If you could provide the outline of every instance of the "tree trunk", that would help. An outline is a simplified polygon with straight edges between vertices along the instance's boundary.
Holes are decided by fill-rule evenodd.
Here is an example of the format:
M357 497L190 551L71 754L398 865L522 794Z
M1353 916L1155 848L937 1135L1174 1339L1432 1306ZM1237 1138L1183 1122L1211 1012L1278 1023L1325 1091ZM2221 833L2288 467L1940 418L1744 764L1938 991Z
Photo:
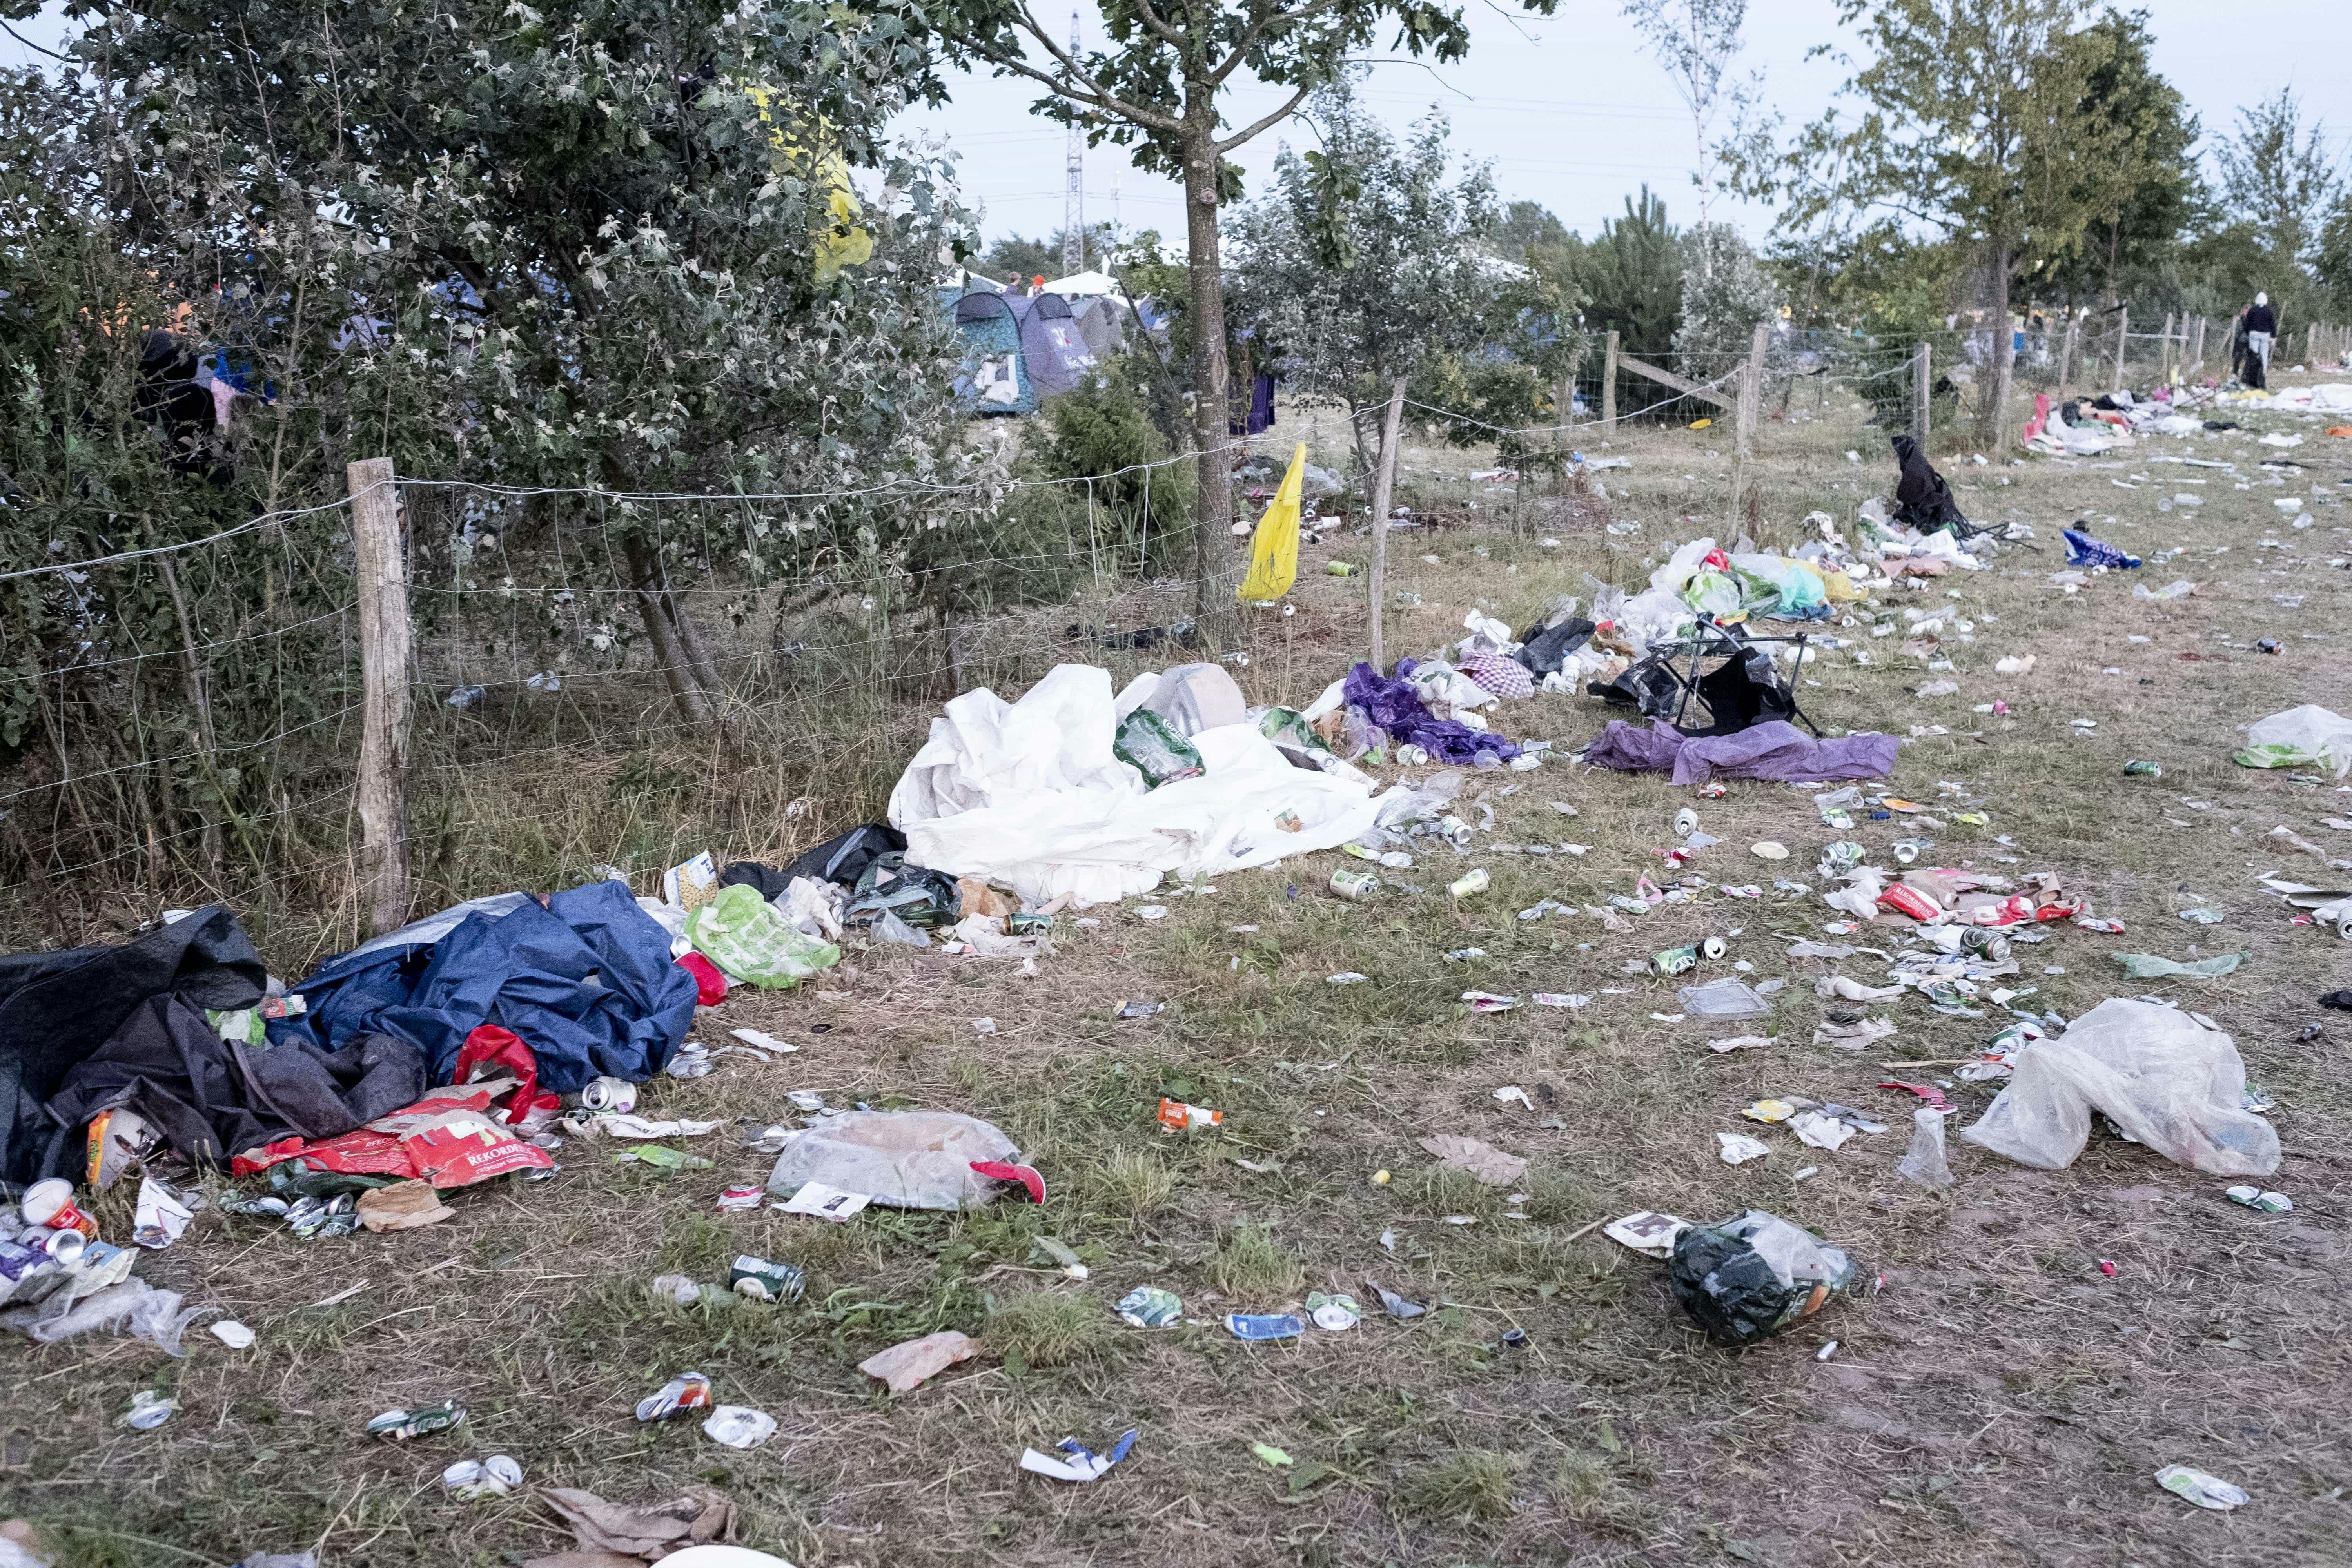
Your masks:
M1979 447L1995 446L2005 423L2013 370L2013 333L2009 321L2011 250L2007 240L1997 240L1993 247L1992 329L1990 358L1988 395L1980 403L1978 435Z
M1214 85L1203 82L1187 82L1183 162L1193 343L1194 434L1199 456L1199 480L1193 545L1194 613L1205 640L1214 645L1227 617L1229 595L1217 590L1233 552L1229 531L1233 513L1228 425L1228 366L1220 261Z
M643 541L633 536L625 543L625 552L643 624L677 709L685 719L695 724L707 724L712 717L711 709L687 649L677 632L670 596L662 581L655 553Z

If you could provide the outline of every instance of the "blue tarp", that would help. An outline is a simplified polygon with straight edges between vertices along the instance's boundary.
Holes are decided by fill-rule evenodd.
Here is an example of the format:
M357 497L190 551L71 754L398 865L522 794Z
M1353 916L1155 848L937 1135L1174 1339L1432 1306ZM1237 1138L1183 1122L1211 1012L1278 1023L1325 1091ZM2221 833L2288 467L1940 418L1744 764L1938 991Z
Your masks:
M545 907L528 896L510 896L512 908L471 909L453 926L436 917L332 959L296 987L310 1006L305 1017L269 1024L273 1043L302 1037L331 1049L365 1032L387 1033L413 1041L425 1050L436 1083L448 1081L465 1037L483 1023L509 1028L531 1047L542 1089L574 1091L599 1075L642 1082L667 1064L692 1022L697 993L694 977L672 960L669 935L638 907L625 884L606 879L551 896Z

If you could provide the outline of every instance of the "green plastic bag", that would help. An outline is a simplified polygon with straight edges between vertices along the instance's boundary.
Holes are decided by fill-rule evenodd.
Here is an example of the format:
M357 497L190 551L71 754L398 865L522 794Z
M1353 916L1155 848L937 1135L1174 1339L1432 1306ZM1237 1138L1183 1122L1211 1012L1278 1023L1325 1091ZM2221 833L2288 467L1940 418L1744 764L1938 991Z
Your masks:
M695 947L733 979L765 988L788 988L839 962L839 947L803 933L749 885L734 884L725 887L686 916L686 933Z
M2216 978L2233 973L2250 954L2250 949L2183 964L2151 953L2119 952L2111 954L2123 967L2125 978L2136 980L2178 977L2191 978Z
M1161 715L1148 708L1139 708L1119 723L1114 741L1114 755L1138 769L1150 789L1178 779L1198 776L1205 773L1201 755L1186 738L1177 732Z

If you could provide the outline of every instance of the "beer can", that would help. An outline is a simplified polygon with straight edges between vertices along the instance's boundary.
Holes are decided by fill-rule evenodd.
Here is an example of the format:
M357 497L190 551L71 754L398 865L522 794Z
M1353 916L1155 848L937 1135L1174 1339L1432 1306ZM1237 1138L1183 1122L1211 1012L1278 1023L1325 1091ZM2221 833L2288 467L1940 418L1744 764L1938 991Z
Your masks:
M592 1111L602 1113L628 1114L635 1110L637 1094L636 1086L625 1080L611 1077L599 1077L591 1080L581 1091L581 1104Z
M1381 885L1378 878L1370 872L1342 868L1333 871L1329 885L1331 891L1343 899L1360 900L1370 896Z
M1724 957L1727 950L1724 938L1717 936L1709 936L1699 944L1700 955L1709 961L1717 961Z
M1022 936L1040 934L1051 931L1054 918L1050 915L1037 912L1015 911L1006 916L1006 931L1008 935Z
M795 1302L800 1300L806 1287L806 1272L795 1266L740 1254L730 1268L729 1285L737 1294L762 1301Z
M1485 868L1475 868L1449 884L1449 891L1454 898L1462 899L1486 890L1490 885L1489 874Z
M1679 975L1694 968L1698 959L1698 949L1694 945L1685 945L1660 951L1653 955L1652 963L1653 970L1661 976Z
M1674 820L1674 830L1679 836L1687 837L1698 830L1698 816L1693 808L1685 807L1678 810Z
M2126 763L2123 771L2126 776L2157 778L2163 776L2160 763L2149 760L2134 760Z
M89 1240L78 1228L54 1229L46 1226L37 1226L27 1229L20 1239L24 1247L39 1251L55 1262L69 1268L81 1259Z
M370 1436L404 1441L453 1427L466 1419L466 1407L453 1400L415 1410L400 1408L386 1411L370 1420L364 1428Z
M689 1372L670 1378L658 1391L639 1401L635 1409L635 1418L641 1422L662 1421L688 1412L709 1408L712 1403L712 1387L709 1375L697 1372Z

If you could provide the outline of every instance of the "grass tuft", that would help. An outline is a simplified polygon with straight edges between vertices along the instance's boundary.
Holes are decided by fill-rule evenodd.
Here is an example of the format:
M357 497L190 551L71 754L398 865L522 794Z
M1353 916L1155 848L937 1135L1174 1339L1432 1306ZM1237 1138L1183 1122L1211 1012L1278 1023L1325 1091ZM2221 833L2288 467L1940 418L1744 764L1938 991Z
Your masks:
M1298 1290L1305 1279L1304 1268L1297 1254L1276 1242L1264 1226L1236 1224L1223 1231L1208 1265L1208 1277L1219 1290L1234 1298L1284 1298Z
M1131 1221L1139 1220L1164 1207L1174 1191L1175 1175L1164 1159L1154 1151L1124 1148L1113 1151L1096 1169L1089 1187L1096 1203L1106 1212Z
M1064 1366L1101 1357L1113 1341L1109 1318L1097 1305L1082 1295L1036 1289L991 1302L986 1332L988 1342L1005 1359L1034 1367Z
M1510 1514L1516 1466L1510 1458L1486 1449L1464 1449L1414 1475L1394 1494L1398 1510L1427 1521L1491 1525Z

